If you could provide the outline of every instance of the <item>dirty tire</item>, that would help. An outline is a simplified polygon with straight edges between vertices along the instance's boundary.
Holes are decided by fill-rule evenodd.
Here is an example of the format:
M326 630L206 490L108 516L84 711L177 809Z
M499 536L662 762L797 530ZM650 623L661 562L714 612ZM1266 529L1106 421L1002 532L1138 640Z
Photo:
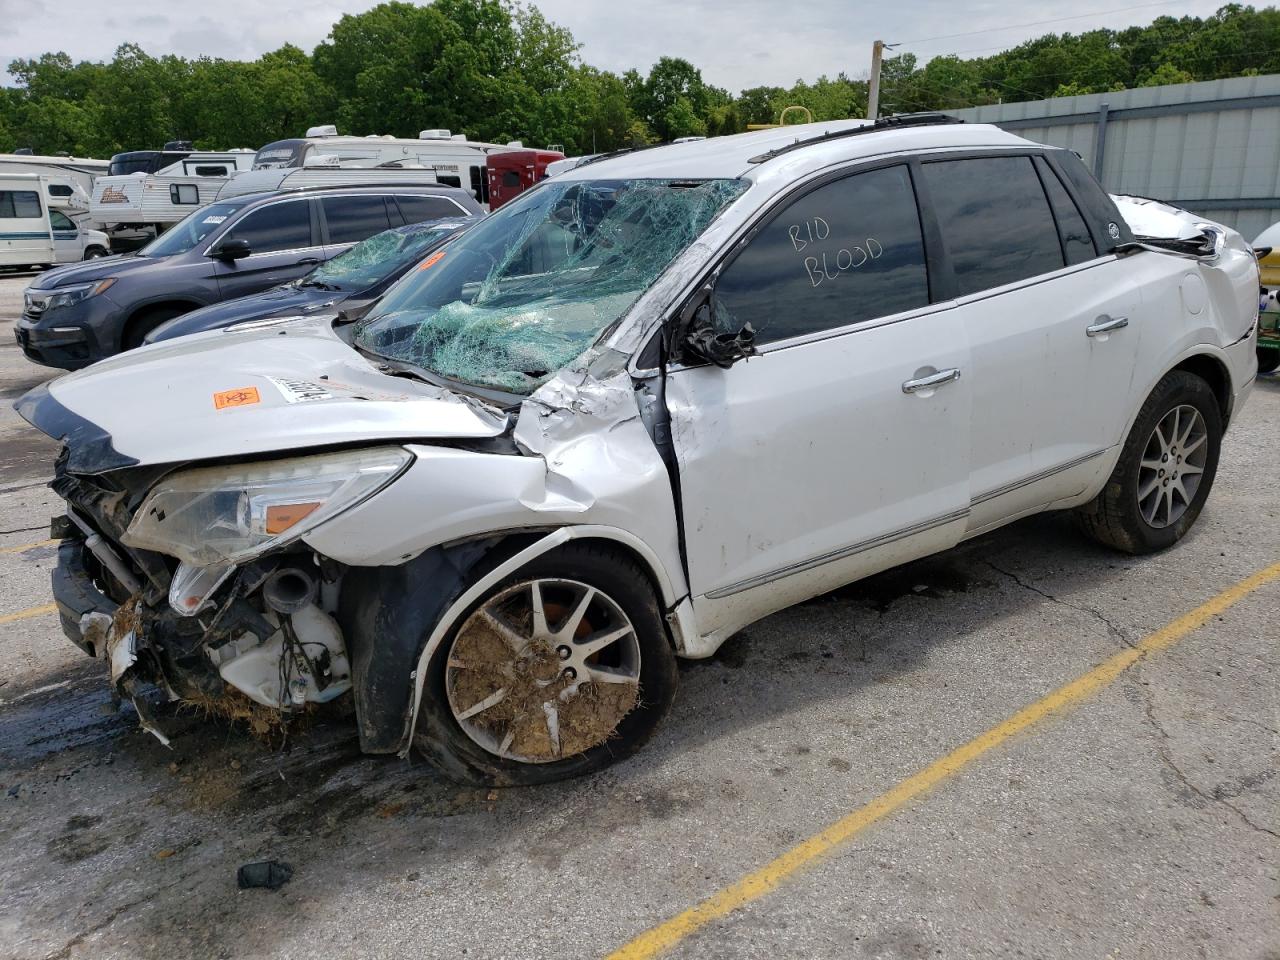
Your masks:
M427 668L424 692L413 745L446 776L458 782L490 786L532 785L566 779L594 772L631 755L649 739L673 703L678 677L675 658L650 579L636 563L601 545L569 544L540 557L490 589L462 615L440 645ZM640 653L638 698L604 742L563 759L540 762L524 762L497 755L481 746L464 731L449 705L446 678L448 662L472 614L513 587L541 578L573 581L596 588L620 608L632 625Z
M1259 346L1257 350L1258 370L1259 374L1266 374L1274 372L1280 365L1280 348L1274 347L1267 347Z
M143 345L146 335L163 323L188 311L178 307L162 307L137 314L128 321L122 337L122 350L129 350L137 348Z
M1093 500L1073 511L1076 523L1085 534L1104 545L1132 554L1143 554L1166 549L1182 538L1195 522L1213 485L1223 432L1221 411L1213 391L1203 379L1186 371L1173 370L1160 381L1145 402L1127 438L1115 467L1102 492ZM1143 516L1138 504L1138 485L1141 462L1148 442L1157 426L1172 411L1181 406L1193 407L1203 418L1208 448L1199 485L1182 515L1174 522L1162 527L1152 525Z

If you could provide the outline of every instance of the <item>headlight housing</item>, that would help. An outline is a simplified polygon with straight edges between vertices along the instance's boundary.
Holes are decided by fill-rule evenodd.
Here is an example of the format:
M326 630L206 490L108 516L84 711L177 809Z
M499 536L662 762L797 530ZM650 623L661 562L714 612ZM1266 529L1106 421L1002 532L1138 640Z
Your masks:
M195 567L241 562L287 543L364 500L394 480L413 458L409 452L396 446L300 457L263 463L190 469L161 481L151 490L122 538L128 546L165 553Z
M116 278L105 278L91 283L72 285L55 289L48 297L46 301L46 310L70 306L102 293L109 288L116 282Z

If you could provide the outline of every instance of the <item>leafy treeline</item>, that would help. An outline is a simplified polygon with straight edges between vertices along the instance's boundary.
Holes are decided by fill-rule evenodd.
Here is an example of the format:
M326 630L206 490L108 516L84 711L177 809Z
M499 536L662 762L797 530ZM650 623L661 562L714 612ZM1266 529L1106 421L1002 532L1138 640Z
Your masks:
M129 149L153 149L170 139L191 139L204 148L256 147L275 139L301 135L308 125L335 121L343 133L413 136L422 128L444 127L483 140L563 145L572 154L688 136L739 132L748 124L775 122L783 106L804 105L820 120L865 115L867 84L842 74L784 87L753 87L736 95L705 82L695 64L664 56L644 75L634 69L619 75L584 64L571 32L546 20L536 8L501 0L436 0L428 5L389 1L359 15L344 15L311 55L290 44L250 62L150 55L133 44L122 45L109 63L74 62L62 52L9 64L16 86L0 88L0 152L26 145L37 152L103 156ZM1146 27L1046 35L988 57L938 56L922 65L907 51L884 63L881 113L940 109L1280 71L1280 10L1232 4L1206 19L1162 17Z

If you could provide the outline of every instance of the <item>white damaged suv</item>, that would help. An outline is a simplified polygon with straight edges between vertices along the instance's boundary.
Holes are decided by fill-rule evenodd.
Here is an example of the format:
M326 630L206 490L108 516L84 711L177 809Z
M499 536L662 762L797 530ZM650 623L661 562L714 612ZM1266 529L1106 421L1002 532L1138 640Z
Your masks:
M1097 540L1134 554L1170 547L1192 526L1211 489L1223 433L1254 381L1258 270L1251 248L1231 230L1125 199L1135 222L1168 227L1136 232L1075 156L989 127L919 116L798 126L602 157L540 184L419 264L362 319L296 318L189 337L117 356L29 393L17 406L27 420L64 443L52 487L68 502L53 589L67 634L108 668L150 729L165 734L147 710L155 690L237 716L250 709L281 718L337 697L350 697L365 751L405 754L415 745L453 778L492 783L532 783L585 773L634 752L673 702L677 656L706 657L741 627L791 604L1042 510L1071 509Z

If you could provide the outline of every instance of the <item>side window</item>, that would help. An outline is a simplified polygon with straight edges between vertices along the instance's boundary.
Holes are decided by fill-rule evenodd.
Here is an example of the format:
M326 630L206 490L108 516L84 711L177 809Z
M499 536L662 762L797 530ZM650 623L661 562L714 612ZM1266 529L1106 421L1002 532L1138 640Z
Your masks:
M227 166L215 166L197 165L194 172L196 176L227 176Z
M439 218L463 215L463 211L451 201L440 197L412 196L397 196L397 201L407 224L412 224Z
M963 296L1049 272L1064 267L1064 258L1046 196L1028 155L927 162L922 167L942 234L943 241L954 268L958 294Z
M389 223L383 198L378 195L324 197L321 201L328 227L330 243L356 243L389 228Z
M63 214L55 210L49 212L51 226L54 230L65 231L77 231L76 224Z
M39 194L34 191L0 191L0 218L40 218L42 214Z
M1040 174L1053 211L1067 265L1073 265L1094 259L1097 255L1091 235L1084 218L1056 174L1042 158L1036 158L1036 167Z
M502 173L502 186L505 188L517 188L521 186L521 177L519 171L513 170L507 170Z
M244 239L248 241L253 254L309 247L313 245L308 200L299 200L273 204L249 213L228 232L225 239Z
M48 194L53 197L69 197L73 196L73 187L63 184L50 184L48 187Z
M198 187L194 184L170 184L170 195L171 203L178 205L198 205L200 201Z
M445 175L437 174L436 177L437 182L443 185L461 188L461 177L454 175Z
M733 332L750 321L761 344L832 329L925 306L929 301L925 254L916 202L907 167L899 165L852 175L818 188L797 199L764 226L718 277L715 287L715 320L717 328Z

